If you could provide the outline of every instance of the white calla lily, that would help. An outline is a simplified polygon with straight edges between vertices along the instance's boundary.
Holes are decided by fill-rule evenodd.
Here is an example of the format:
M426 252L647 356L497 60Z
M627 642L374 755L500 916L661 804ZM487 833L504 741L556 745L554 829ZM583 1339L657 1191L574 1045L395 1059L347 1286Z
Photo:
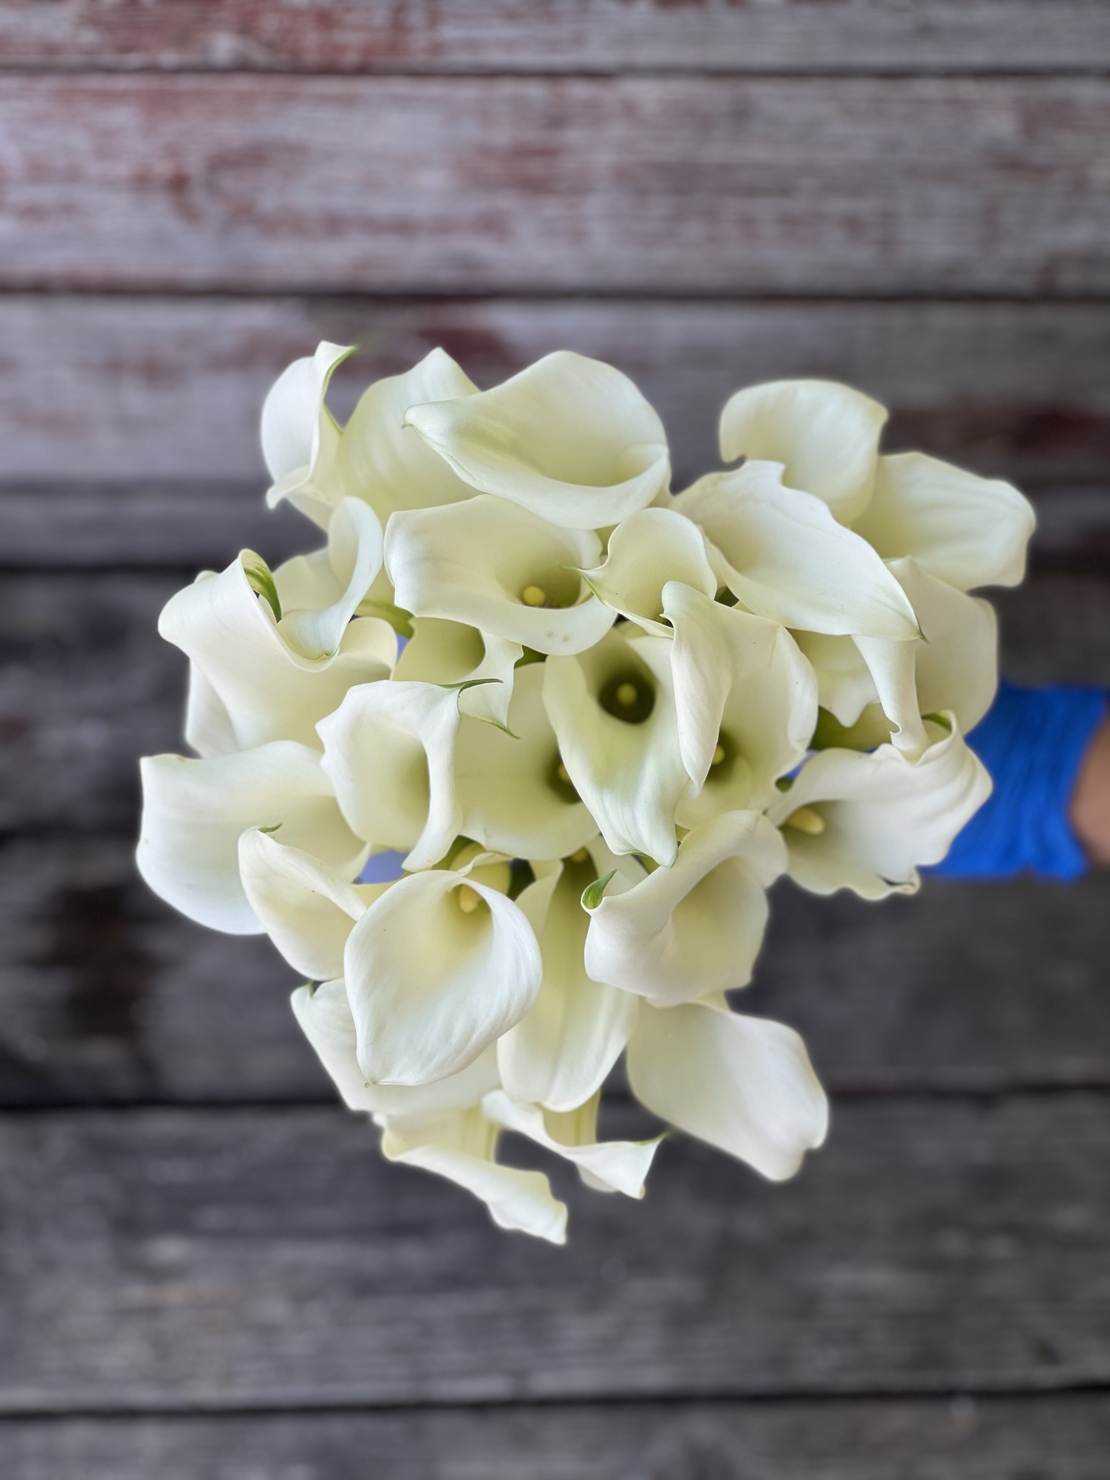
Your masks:
M504 1087L513 1100L538 1104L556 1112L569 1112L590 1099L600 1088L628 1041L640 1002L636 996L588 978L582 956L590 918L580 902L583 891L598 875L589 854L567 859L558 872L524 889L517 902L537 934L543 960L543 978L540 992L527 1014L498 1041L498 1059Z
M671 582L665 585L663 610L674 631L672 663L680 751L696 795L678 804L679 825L690 827L724 811L762 807L775 796L774 782L802 761L817 720L817 692L813 671L788 633L779 624L721 604L686 584Z
M378 1115L419 1116L477 1106L485 1094L499 1087L495 1048L491 1046L460 1073L421 1087L380 1086L368 1083L357 1059L355 1026L348 1001L345 983L339 978L297 988L292 995L292 1009L301 1028L349 1108Z
M525 664L517 673L505 733L474 719L463 719L459 727L455 755L455 779L461 818L458 831L494 850L526 859L558 859L578 849L595 835L598 826L574 789L560 757L558 743L543 704L544 664Z
M430 448L415 431L405 426L405 414L414 404L447 402L476 394L477 388L445 350L435 348L409 372L374 382L363 394L342 433L336 456L336 469L344 491L367 501L384 522L397 510L429 507L458 501L472 496L473 489L456 476L446 461Z
M662 1008L748 984L769 915L765 891L787 867L787 850L779 833L760 813L728 812L692 829L680 843L673 867L656 869L631 890L604 898L591 909L584 956L585 970L591 978L642 996Z
M261 421L262 450L272 481L266 500L271 508L286 499L320 526L326 529L340 489L334 466L340 438L339 429L324 401L333 370L353 353L353 347L321 342L313 356L295 360L279 377L265 399Z
M368 1079L376 1084L422 1085L460 1071L528 1011L540 988L543 962L533 929L519 907L472 872L441 869L414 874L393 884L362 916L347 939L343 972L357 1029L358 1059Z
M946 727L931 721L924 722L930 745L916 762L888 743L869 753L838 749L823 750L804 765L791 787L767 813L782 828L789 852L789 873L805 890L824 895L846 887L867 899L878 899L895 892L914 893L919 886L918 867L941 862L957 833L990 795L991 782L986 770L961 738L954 716L946 715Z
M422 683L389 681L351 688L338 709L320 722L317 730L324 747L323 768L332 781L341 810L356 833L379 846L410 850L403 864L406 869L424 869L440 861L461 828L453 774L455 740L459 724L457 691Z
M390 521L386 539L386 563L399 605L418 616L450 619L545 653L573 654L593 645L611 627L615 614L591 593L578 571L597 563L601 546L593 532L558 528L525 509L485 494L460 504L396 514Z
M586 531L612 525L648 505L668 483L670 468L665 432L657 415L630 380L610 365L562 350L549 355L492 390L458 399L410 407L405 418L472 488L510 500L553 524Z
M431 1171L460 1185L485 1202L494 1222L503 1229L525 1232L558 1245L566 1242L567 1207L553 1197L547 1177L541 1173L502 1166L495 1161L500 1128L487 1119L479 1108L417 1117L376 1117L383 1126L382 1152L389 1160Z
M962 733L967 733L982 719L991 705L997 686L998 621L989 602L970 596L921 570L911 558L888 562L914 606L923 638L907 643L859 637L852 640L868 666L882 710L896 728L891 742L916 760L928 746L922 715L951 710Z
M240 881L238 848L240 836L250 828L280 829L283 841L308 852L349 880L357 875L370 850L345 824L317 752L294 742L277 741L249 751L203 759L161 755L142 759L143 810L137 856L139 871L152 890L192 920L231 934L257 934L263 930Z
M777 381L740 390L730 398L721 414L719 431L721 456L726 463L741 458L784 464L786 483L824 501L840 523L851 524L869 503L876 473L879 438L888 413L878 402L844 385L820 380Z
M337 533L327 552L288 563L295 568L286 581L283 568L272 574L261 559L247 550L220 574L206 573L170 599L159 618L159 633L189 656L192 675L186 737L202 754L226 747L231 736L237 749L248 749L283 738L318 747L315 724L339 705L350 686L388 677L396 655L396 636L386 623L375 618L349 619L381 563L381 531L372 512L353 501L335 514ZM279 591L283 585L288 595L321 600L322 606L301 606L286 614Z
M772 1181L784 1180L796 1173L806 1151L820 1147L828 1131L828 1105L800 1037L793 1030L774 1022L735 1014L714 1005L694 1003L661 1011L645 1005L629 1045L627 1064L630 1083L636 1098L661 1119L743 1161Z
M873 498L854 527L887 560L911 556L924 571L964 591L982 586L1018 584L1024 578L1026 549L1036 523L1030 503L1012 486L999 480L984 479L918 452L880 458Z
M878 692L873 678L860 649L850 637L795 631L791 635L814 671L817 682L819 706L831 713L844 729L855 725L866 707L878 703Z
M706 551L704 536L694 522L670 509L652 508L637 512L618 525L609 538L606 560L595 569L583 573L589 587L604 603L656 636L670 636L670 630L663 619L663 590L668 582L679 580L713 598L718 584Z
M608 844L616 853L645 853L657 862L669 864L676 854L674 811L689 782L679 748L670 660L671 641L654 637L627 638L625 628L614 628L590 650L575 658L549 658L545 664L543 700L559 745L561 763Z
M533 1105L516 1102L503 1090L494 1090L484 1097L481 1108L487 1118L503 1128L525 1136L537 1144L576 1165L584 1180L597 1190L617 1192L636 1199L644 1197L645 1180L662 1136L639 1142L597 1142L596 1135L598 1098L596 1094L581 1105L563 1113L556 1113Z
M315 982L336 978L342 975L344 946L356 919L391 885L358 885L304 850L283 843L274 835L253 827L240 836L238 848L240 876L247 899L273 944L292 967Z
M398 681L418 681L459 688L459 713L504 727L508 724L508 712L513 693L516 664L524 654L521 644L483 633L473 626L437 618L420 617L412 619L413 635L399 657L393 676Z
M752 612L794 628L833 634L862 634L904 640L919 635L913 611L899 585L867 541L836 522L827 505L815 496L784 485L781 464L750 461L734 472L707 475L675 499L675 508L698 523L718 553L719 573L734 595Z

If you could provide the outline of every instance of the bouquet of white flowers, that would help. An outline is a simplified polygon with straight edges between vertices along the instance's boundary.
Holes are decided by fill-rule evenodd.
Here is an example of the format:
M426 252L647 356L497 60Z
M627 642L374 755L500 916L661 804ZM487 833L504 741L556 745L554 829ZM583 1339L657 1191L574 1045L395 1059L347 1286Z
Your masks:
M609 365L561 351L484 393L439 349L406 374L372 384L342 429L324 404L329 376L349 351L327 343L280 376L262 410L262 447L273 480L268 503L288 500L326 533L325 547L271 569L251 550L175 595L162 613L159 631L191 660L185 739L198 755L147 758L139 866L150 887L190 918L227 933L264 933L308 983L293 994L293 1012L349 1107L372 1114L386 1157L443 1173L484 1199L498 1224L562 1242L567 1214L543 1175L497 1162L499 1132L513 1129L574 1164L590 1187L640 1197L657 1143L597 1140L599 1091L623 1052L632 1093L661 1120L784 1180L825 1137L828 1107L799 1036L786 1026L733 1012L724 994L749 982L768 916L766 889L783 873L817 894L847 888L868 899L918 889L917 866L936 863L990 790L990 779L962 737L990 706L996 685L996 617L969 589L1020 581L1034 516L1018 491L919 454L879 455L884 408L848 387L817 381L777 382L737 392L720 417L721 470L673 496L664 426L631 381ZM394 882L359 882L372 853L406 853Z

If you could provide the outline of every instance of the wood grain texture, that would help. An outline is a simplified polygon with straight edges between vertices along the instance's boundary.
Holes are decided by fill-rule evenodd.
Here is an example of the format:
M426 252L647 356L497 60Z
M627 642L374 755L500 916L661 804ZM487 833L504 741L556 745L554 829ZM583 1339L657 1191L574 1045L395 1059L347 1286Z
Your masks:
M75 509L40 497L34 483L141 485L122 505L128 526L142 523L143 484L176 482L199 495L202 483L255 487L264 479L257 429L263 397L281 369L325 339L364 347L334 378L330 400L344 417L365 384L409 368L439 344L483 387L495 384L553 349L566 348L611 361L634 378L664 419L672 443L677 486L716 464L716 418L727 397L740 386L783 377L810 376L844 380L879 398L893 410L885 442L892 449L917 447L1019 483L1110 486L1110 305L1099 303L938 303L488 299L414 301L356 298L216 298L0 295L0 440L5 488L0 499L0 548L41 559L66 540ZM86 517L70 547L88 543L88 561L113 557L110 538ZM131 558L162 558L138 539ZM217 511L208 505L194 523L204 530ZM175 526L174 546L188 531Z
M772 1187L710 1150L682 1140L661 1148L646 1206L581 1190L554 1169L571 1206L571 1243L561 1250L496 1230L476 1203L425 1173L384 1164L363 1119L328 1109L39 1113L0 1121L5 1239L0 1408L15 1412L266 1407L662 1396L1049 1390L1110 1381L1110 1260L1103 1231L1110 1213L1110 1183L1099 1173L1110 1153L1110 1096L1078 1093L972 1101L935 1099L839 1104L830 1143L793 1183ZM631 1134L643 1121L623 1111L610 1116L609 1132Z
M349 1480L366 1475L368 1462L387 1480L893 1480L1005 1480L1049 1476L1054 1480L1103 1480L1110 1435L1110 1399L1087 1394L1011 1399L872 1400L630 1404L416 1412L0 1421L0 1460L7 1480L245 1480Z
M783 883L772 894L771 925L752 988L735 999L740 1009L787 1022L802 1033L823 1082L836 1093L998 1091L1031 1086L1110 1086L1103 964L1110 953L1110 876L1094 875L1069 888L1029 881L970 888L930 879L920 896L869 906L848 895L819 900ZM298 979L264 938L224 937L192 925L158 902L135 876L131 841L120 837L9 838L0 848L0 1105L278 1101L334 1103L335 1093L294 1023L288 999Z
M0 286L426 291L523 290L881 295L1096 295L1110 290L1109 81L1101 78L942 79L504 78L487 79L256 77L232 75L0 78L3 149L0 177L8 229L0 238Z
M180 571L138 572L8 573L0 578L0 829L132 830L138 813L137 758L142 754L181 750L186 660L156 634L157 614L172 592L193 578L191 567ZM1110 582L1104 572L1055 572L1037 575L1016 592L991 593L1003 617L1004 669L1017 679L1033 682L1074 681L1110 684ZM260 539L262 553L272 553L272 546ZM220 565L233 556L231 545Z
M107 6L92 0L40 0L6 5L0 13L0 65L7 67L336 71L341 72L600 72L650 70L755 73L763 71L804 73L1096 70L1110 52L1110 18L1098 0L977 0L961 5L934 0L909 6L886 0L832 4L811 0L749 4L699 0L677 6L655 0L479 0L463 5L421 0L400 7L385 0L219 0L213 4L190 0L121 0Z

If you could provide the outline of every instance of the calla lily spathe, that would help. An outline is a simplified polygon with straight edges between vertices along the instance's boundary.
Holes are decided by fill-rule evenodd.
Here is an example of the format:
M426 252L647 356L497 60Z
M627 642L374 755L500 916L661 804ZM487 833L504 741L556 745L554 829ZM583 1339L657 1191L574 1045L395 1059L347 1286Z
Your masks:
M508 723L508 712L513 693L515 667L523 655L522 645L480 631L473 626L437 618L413 618L413 636L398 659L393 675L396 680L425 682L459 689L459 713L505 727Z
M718 583L706 550L704 537L695 523L670 509L651 508L637 512L621 523L610 535L605 563L583 574L591 590L610 608L640 625L649 635L671 636L664 619L663 591L669 582L683 582L711 599L716 594Z
M324 401L333 370L353 353L353 347L321 342L313 356L295 360L280 376L265 399L261 420L262 453L272 480L266 502L272 508L285 499L326 530L337 498L338 483L335 467L341 432Z
M578 571L597 562L602 547L593 532L558 528L527 510L489 495L479 495L462 504L399 514L391 518L386 541L386 565L400 605L417 616L450 619L543 653L575 654L595 644L613 623L615 614L590 592Z
M558 352L545 357L491 391L409 408L405 419L466 483L480 491L507 499L547 521L569 529L590 530L612 525L648 505L668 483L670 468L665 432L658 417L631 380L609 365L568 352Z

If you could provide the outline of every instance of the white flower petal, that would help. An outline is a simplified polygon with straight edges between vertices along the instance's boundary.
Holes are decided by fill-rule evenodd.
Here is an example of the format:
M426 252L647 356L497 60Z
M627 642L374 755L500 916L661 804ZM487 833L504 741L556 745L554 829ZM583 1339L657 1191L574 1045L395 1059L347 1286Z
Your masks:
M318 731L324 747L323 767L334 786L339 805L355 833L380 846L411 850L404 862L405 869L426 869L440 860L461 828L453 775L454 749L459 722L457 693L428 684L389 681L351 688L339 708L319 723Z
M205 701L191 704L186 739L198 750L211 747L212 694L221 702L239 749L250 749L274 740L287 739L318 747L315 723L337 707L351 685L387 678L390 670L384 661L383 624L373 619L358 619L346 625L335 656L310 659L293 650L283 638L269 602L254 593L241 556L219 575L208 573L170 599L159 618L159 634L184 651L209 687Z
M471 684L459 691L459 710L461 714L502 726L507 726L509 705L512 698L516 664L523 652L521 645L496 636L484 634L474 627L438 618L418 617L413 619L413 635L398 660L394 673L395 680L419 681L447 686Z
M651 1111L669 1123L743 1161L771 1180L783 1180L795 1174L806 1151L821 1146L827 1133L829 1107L798 1034L779 1023L728 1013L704 1004L696 1003L661 1011L645 1006L628 1048L628 1074L634 1094Z
M505 500L478 495L462 504L396 514L390 521L386 539L386 562L399 605L418 616L447 618L546 653L573 654L593 645L611 627L615 614L593 596L577 571L597 563L601 545L594 533L559 528Z
M501 1228L525 1232L560 1245L566 1242L567 1207L552 1196L548 1180L544 1174L501 1166L494 1160L499 1130L476 1109L425 1117L385 1120L381 1151L388 1159L428 1170L457 1183L486 1203L493 1221Z
M688 783L679 748L670 662L670 640L652 637L626 638L627 629L614 628L595 647L575 658L549 658L545 664L543 700L557 738L562 764L609 846L617 853L643 852L659 862L670 863L675 854L674 810ZM618 718L624 693L635 697L622 707L630 718Z
M575 851L595 836L598 827L568 780L562 780L558 743L543 704L544 664L527 664L518 671L507 718L508 734L472 718L460 723L456 748L455 771L461 818L458 832L506 855L530 859L557 859Z
M560 874L527 887L517 901L538 935L543 961L543 983L530 1011L498 1041L498 1056L503 1085L514 1100L537 1103L557 1112L568 1112L591 1098L600 1088L624 1048L634 1025L639 999L631 994L589 979L584 968L583 951L590 918L580 903L583 889L598 876L591 860L580 864L568 859Z
M865 395L841 384L818 380L778 381L738 391L727 403L720 418L720 447L723 460L730 463L740 457L784 464L786 483L824 501L841 523L850 524L868 505L875 476L880 433L888 415L885 408Z
M240 875L246 898L275 946L293 968L316 982L342 975L344 946L351 929L368 904L390 885L356 886L304 850L283 844L277 837L254 828L241 834L238 847Z
M763 816L754 812L731 812L693 828L681 842L673 867L656 869L632 890L605 898L592 911L583 960L589 977L643 996L658 1006L669 1006L747 984L762 941L768 912L765 890L786 868L786 851L781 838Z
M410 407L405 419L473 488L511 500L556 525L585 530L612 525L650 504L669 479L669 461L664 429L657 415L628 378L607 364L562 351L547 356L492 390L458 400Z
M768 811L771 820L782 827L789 852L789 873L797 883L814 893L827 894L845 886L865 898L880 898L893 892L913 893L919 886L917 867L941 862L956 835L990 794L991 780L982 765L963 740L951 714L949 734L938 724L926 723L930 745L919 760L913 761L890 744L869 753L836 749L822 751L807 762L787 793ZM791 825L791 818L801 811L806 827Z
M962 590L989 585L1016 586L1024 577L1027 545L1034 529L1035 515L1027 500L1016 489L1002 481L984 479L918 452L880 458L873 499L855 527L885 558L913 557L923 570Z
M372 1083L421 1085L460 1071L529 1009L541 985L542 961L535 935L523 912L505 896L470 876L447 870L431 870L397 881L369 908L356 925L347 942L344 973L357 1030L359 1063ZM480 897L477 907L468 909L475 893Z
M299 1024L349 1108L386 1116L419 1116L478 1105L485 1094L498 1086L496 1050L493 1044L460 1073L425 1086L401 1087L369 1084L357 1061L355 1027L343 981L338 979L296 989L292 995L292 1008Z
M263 454L273 483L266 497L270 508L286 498L310 518L326 529L332 508L339 496L340 486L334 472L334 460L339 442L339 431L325 404L326 390L333 370L353 352L353 348L321 342L314 356L296 360L280 376L268 394L262 411L261 436Z
M240 749L228 710L216 690L195 663L190 663L185 724L185 737L188 744L202 757L235 753Z
M350 879L356 876L369 851L345 824L317 753L294 742L275 742L250 751L198 760L165 754L141 760L144 803L137 857L140 872L153 891L188 917L217 930L235 934L258 934L262 928L245 894L239 875L238 842L242 833L252 827L280 828L283 841L305 850Z
M605 562L584 575L592 591L607 605L657 636L670 636L670 631L662 619L664 586L670 581L680 581L712 598L716 594L718 582L706 553L704 535L693 521L669 509L649 508L629 516L611 533Z
M644 1197L646 1177L662 1137L656 1137L640 1142L598 1142L596 1138L597 1096L564 1114L545 1113L539 1106L515 1102L501 1089L485 1095L481 1106L486 1117L505 1129L524 1135L537 1144L571 1162L590 1176L590 1184L600 1190L618 1192L636 1199Z
M796 631L792 634L800 650L813 668L817 680L819 705L832 714L841 726L848 728L855 725L868 704L878 704L878 694L874 680L858 646L850 637ZM903 645L891 643L891 647Z
M382 567L383 537L380 523L374 511L356 499L346 497L337 506L328 525L328 548L313 555L294 558L273 573L283 612L277 630L293 650L309 660L330 656L337 652L348 625ZM395 637L391 633L394 659L396 650Z
M866 541L837 523L826 504L814 496L783 485L781 465L750 461L734 472L708 475L677 497L676 508L698 522L725 562L723 572L730 589L749 610L792 628L832 634L862 634L896 639L916 637L918 631L911 607L896 580Z
M470 497L473 489L457 477L446 461L422 441L420 435L405 426L405 414L413 404L444 402L473 395L478 390L452 358L437 347L409 372L377 381L363 394L341 436L335 463L345 491L370 503L384 523L393 511L445 504Z
M790 635L778 624L719 603L687 585L673 582L664 587L664 611L674 630L672 657L679 743L686 771L699 795L679 804L679 825L692 826L724 811L762 806L774 796L774 781L794 768L803 759L817 720L817 693L813 672Z

